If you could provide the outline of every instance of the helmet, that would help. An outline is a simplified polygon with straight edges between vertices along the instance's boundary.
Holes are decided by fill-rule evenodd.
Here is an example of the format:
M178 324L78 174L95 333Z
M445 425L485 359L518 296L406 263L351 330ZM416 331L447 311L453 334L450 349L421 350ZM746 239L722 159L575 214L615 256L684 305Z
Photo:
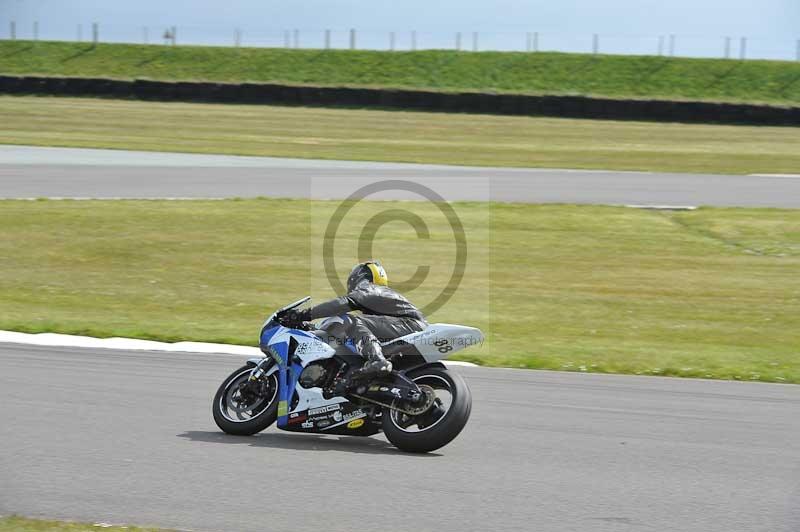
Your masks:
M378 261L372 260L356 265L351 271L347 280L347 288L348 292L353 291L359 283L365 280L378 285L388 286L388 277L384 269Z

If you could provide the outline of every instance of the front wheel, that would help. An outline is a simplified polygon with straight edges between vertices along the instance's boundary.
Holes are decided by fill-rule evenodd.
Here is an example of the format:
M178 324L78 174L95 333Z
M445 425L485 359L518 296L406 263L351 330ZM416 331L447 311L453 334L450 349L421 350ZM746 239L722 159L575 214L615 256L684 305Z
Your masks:
M219 428L228 434L239 435L251 435L259 432L270 426L277 419L278 397L278 381L276 373L255 381L249 380L253 367L249 365L238 369L225 379L219 388L213 400L212 411L214 419Z
M421 453L433 451L448 444L460 433L469 419L472 404L471 393L464 380L460 375L438 367L423 367L410 372L406 375L412 380L426 393L433 393L433 405L420 415L413 415L384 407L382 414L382 428L389 441L403 451ZM392 406L408 410L408 404L395 402Z

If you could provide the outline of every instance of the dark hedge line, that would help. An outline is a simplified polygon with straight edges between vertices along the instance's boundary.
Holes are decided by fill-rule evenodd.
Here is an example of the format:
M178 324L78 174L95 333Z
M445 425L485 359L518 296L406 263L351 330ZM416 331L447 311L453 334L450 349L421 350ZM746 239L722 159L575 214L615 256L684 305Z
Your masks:
M576 96L546 96L476 93L449 93L428 91L333 87L296 86L251 83L235 84L204 82L173 82L142 80L127 81L106 79L16 76L0 76L0 94L34 94L68 96L89 96L168 101L363 107L429 111L626 120L773 125L800 125L800 107L782 107L762 105L682 101L613 99Z

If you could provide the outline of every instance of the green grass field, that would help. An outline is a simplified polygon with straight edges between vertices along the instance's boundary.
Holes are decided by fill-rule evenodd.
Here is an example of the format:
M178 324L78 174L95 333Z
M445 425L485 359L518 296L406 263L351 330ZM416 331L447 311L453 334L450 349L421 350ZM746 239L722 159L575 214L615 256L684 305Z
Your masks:
M455 203L455 208L467 228L469 251L466 279L450 302L430 319L478 326L488 334L486 345L461 352L459 358L484 365L755 380L800 383L800 210L704 209L692 212L656 212L610 207L469 203ZM311 248L336 202L255 199L212 201L0 201L0 328L39 333L43 331L172 340L186 339L254 344L264 316L283 304L311 292L316 298L331 295ZM373 253L384 261L393 280L407 279L417 264L434 263L431 279L408 295L421 305L446 283L449 272L446 262L448 229L432 215L432 207L411 202L366 204L353 218L354 228L377 209L400 208L416 212L431 224L431 242L419 241L406 224L387 224ZM356 230L344 230L336 261L342 276L355 258Z
M311 158L417 162L467 165L605 169L744 174L761 172L796 173L800 167L800 128L670 124L455 114L262 106L170 103L74 98L0 96L0 143L277 156Z
M205 80L231 82L253 81L328 86L350 86L428 89L447 91L490 91L533 94L567 94L630 98L644 98L763 103L794 105L800 104L800 64L796 62L674 58L651 56L629 56L544 53L428 51L400 52L325 50L304 50L112 44L100 44L96 48L87 43L0 41L0 73L64 76L109 77L121 79L146 78L165 80Z
M110 526L104 525L100 526L86 523L80 523L61 521L32 519L13 516L11 517L0 518L0 532L95 532L99 530L105 530L111 532L158 532L163 529L133 527L129 526Z

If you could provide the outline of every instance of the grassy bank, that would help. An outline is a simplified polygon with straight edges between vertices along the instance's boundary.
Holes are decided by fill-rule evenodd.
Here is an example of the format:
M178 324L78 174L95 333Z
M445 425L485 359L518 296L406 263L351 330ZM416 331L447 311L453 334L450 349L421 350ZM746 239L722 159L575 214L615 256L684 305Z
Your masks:
M261 106L165 103L74 98L0 96L0 143L277 156L312 158L415 162L470 165L635 170L742 174L763 172L794 173L800 168L800 128L667 124L518 117Z
M704 209L693 212L656 213L622 208L459 203L454 207L466 226L470 252L466 278L454 298L430 319L479 326L488 333L486 345L459 353L461 357L484 365L757 380L800 383L800 210ZM297 200L188 201L4 201L0 202L0 256L0 328L34 332L46 331L173 340L187 339L254 344L262 318L274 308L309 292L320 298L331 294L307 243L336 203ZM431 221L431 242L419 240L405 224L387 224L374 248L395 280L407 279L418 264L434 264L430 281L408 295L422 303L445 284L450 268L430 257L449 256L447 246L435 247L436 238L449 236L448 228ZM432 221L431 206L407 203L365 203L362 219L376 209L404 208ZM359 238L357 230L342 233L344 249L336 260L342 276L355 257L346 250Z
M130 526L115 526L61 521L32 519L13 516L11 517L0 518L0 532L95 532L98 530L104 530L112 532L158 532L162 529L132 527Z
M254 81L296 84L406 88L451 91L492 91L533 94L575 94L624 98L703 100L797 105L800 101L800 63L779 61L703 59L551 53L488 52L474 53L447 51L390 52L335 50L302 50L113 44L101 44L95 47L87 43L0 41L0 73L172 80L204 80L230 82Z

